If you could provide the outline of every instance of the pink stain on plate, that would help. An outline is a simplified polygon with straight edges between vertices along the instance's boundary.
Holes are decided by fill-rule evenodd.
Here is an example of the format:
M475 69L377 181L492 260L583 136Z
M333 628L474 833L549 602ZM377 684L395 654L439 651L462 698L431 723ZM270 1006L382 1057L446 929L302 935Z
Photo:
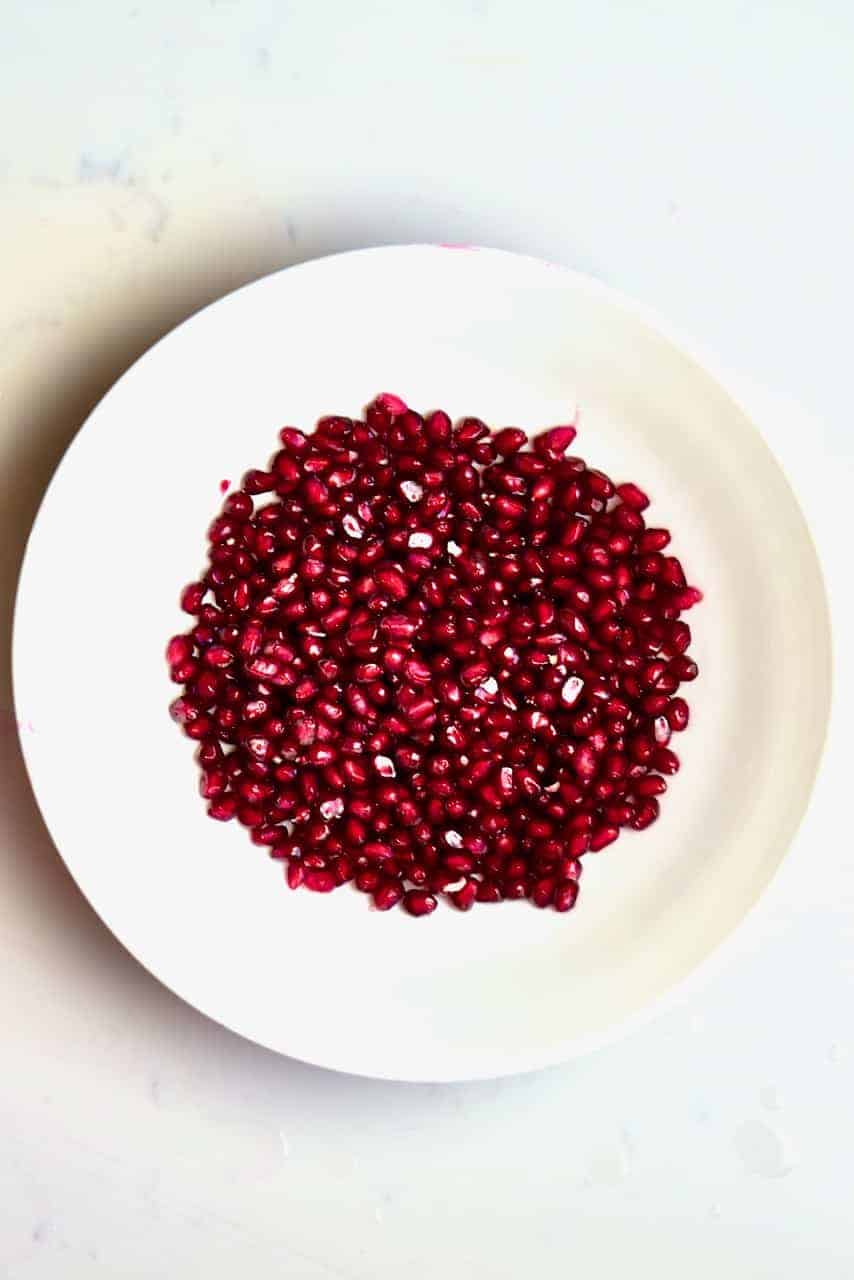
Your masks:
M230 485L230 480L228 479L221 480L219 485L219 489L222 494L226 493Z
M441 243L437 246L447 250L470 251L475 251L478 247L471 244L446 242L448 243Z

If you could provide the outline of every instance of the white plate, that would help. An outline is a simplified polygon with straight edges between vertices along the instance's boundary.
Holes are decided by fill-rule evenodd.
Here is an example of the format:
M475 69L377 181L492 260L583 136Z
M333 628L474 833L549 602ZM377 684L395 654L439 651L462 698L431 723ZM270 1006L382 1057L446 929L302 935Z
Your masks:
M28 546L16 610L14 669L18 718L34 726L23 744L35 792L57 846L94 909L141 963L193 1006L246 1037L306 1061L378 1077L437 1081L490 1076L551 1064L607 1039L694 970L740 922L774 873L805 810L824 736L830 692L829 624L821 576L808 531L788 484L755 428L707 373L646 323L631 305L577 274L507 253L414 246L351 253L295 267L240 290L189 320L143 357L107 395L73 443L48 490ZM683 764L654 827L587 859L579 908L565 916L513 902L461 914L445 907L426 920L370 911L366 898L346 889L328 896L288 892L280 871L237 825L210 822L198 795L193 746L170 722L163 652L166 637L186 626L176 595L204 564L205 530L221 499L219 484L266 460L285 421L309 428L323 412L356 413L379 390L395 391L413 404L531 428L563 421L580 405L578 452L619 479L632 478L655 495L651 517L674 530L674 546L707 599L690 617L702 677L690 690L693 724L677 745Z

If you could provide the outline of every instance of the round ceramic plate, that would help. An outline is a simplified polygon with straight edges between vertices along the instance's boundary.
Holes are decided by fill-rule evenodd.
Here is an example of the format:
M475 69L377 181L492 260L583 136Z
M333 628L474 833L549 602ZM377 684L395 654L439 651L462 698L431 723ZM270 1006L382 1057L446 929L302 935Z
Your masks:
M47 493L28 546L17 603L14 668L18 717L33 725L24 748L36 795L54 840L82 890L110 929L151 972L193 1006L244 1036L308 1062L378 1077L433 1081L497 1075L553 1063L607 1039L688 976L731 933L772 877L804 812L824 737L830 686L829 628L821 576L807 528L787 482L755 428L711 376L640 318L638 310L592 281L541 262L495 251L413 246L350 253L295 267L246 287L195 316L149 351L106 396L69 449ZM692 726L677 744L683 764L654 827L587 858L578 908L564 916L517 901L461 913L444 906L427 920L370 910L368 899L348 888L327 896L287 890L281 870L236 825L210 822L198 793L193 746L170 721L164 641L187 625L176 598L205 562L205 529L222 500L220 486L267 459L285 422L308 428L324 413L358 414L376 392L393 391L414 405L535 429L579 415L578 453L619 480L632 478L655 496L650 517L674 530L674 547L707 599L690 617L702 678L691 688Z

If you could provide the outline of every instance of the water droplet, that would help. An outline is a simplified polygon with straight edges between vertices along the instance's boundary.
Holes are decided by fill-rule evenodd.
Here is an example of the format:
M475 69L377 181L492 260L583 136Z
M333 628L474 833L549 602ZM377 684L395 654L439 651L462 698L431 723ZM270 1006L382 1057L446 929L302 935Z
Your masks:
M780 1131L772 1127L762 1119L754 1118L743 1123L737 1131L734 1140L735 1148L745 1167L749 1172L768 1178L779 1178L787 1175L796 1164L796 1159L790 1140Z
M781 1098L779 1092L776 1087L772 1085L764 1086L760 1091L760 1100L763 1107L769 1111L781 1111Z
M630 1171L632 1155L631 1147L627 1135L621 1134L612 1145L595 1150L588 1158L584 1185L590 1187L614 1185L624 1180Z

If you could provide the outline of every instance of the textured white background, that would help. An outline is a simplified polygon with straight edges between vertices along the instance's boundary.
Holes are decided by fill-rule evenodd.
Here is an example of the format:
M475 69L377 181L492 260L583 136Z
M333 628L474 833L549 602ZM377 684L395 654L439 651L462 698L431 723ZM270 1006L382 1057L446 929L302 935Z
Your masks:
M854 881L844 715L854 711L845 655L851 652L851 299L854 294L854 9L847 3L595 3L483 0L460 3L148 0L147 4L0 0L0 597L7 625L20 552L39 497L61 451L96 399L150 342L200 305L262 272L320 253L386 241L468 241L526 250L589 271L657 308L717 355L791 476L816 534L834 603L838 655L837 724L810 816L780 876L704 993L621 1044L576 1064L527 1078L456 1087L392 1086L333 1076L274 1057L211 1025L156 985L118 946L83 903L44 833L23 778L5 662L0 700L0 996L4 1034L0 1111L0 1274L16 1280L247 1274L253 1277L502 1280L518 1276L657 1274L794 1280L809 1269L826 1280L854 1275L850 1228L854 1011ZM62 630L80 619L56 618L43 660L62 662ZM128 730L116 690L116 750ZM88 803L97 822L97 758Z

